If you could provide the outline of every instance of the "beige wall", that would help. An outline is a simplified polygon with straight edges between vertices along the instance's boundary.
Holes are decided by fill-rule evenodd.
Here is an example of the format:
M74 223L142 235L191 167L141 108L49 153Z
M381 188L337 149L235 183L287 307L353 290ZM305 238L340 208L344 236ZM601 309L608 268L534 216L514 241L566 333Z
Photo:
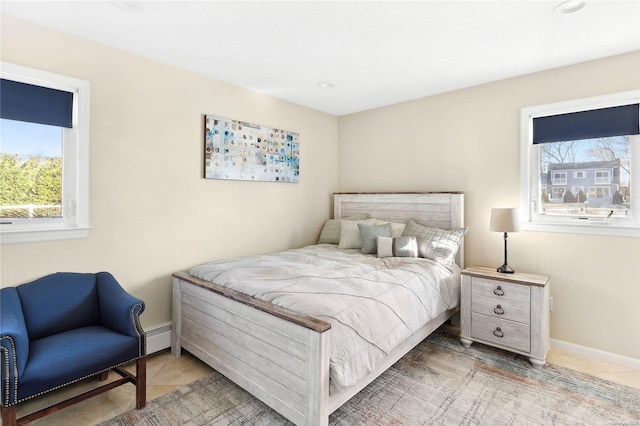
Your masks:
M520 197L520 109L524 107L626 91L640 88L640 51L623 55L506 80L346 116L339 117L338 175L340 191L388 190L393 191L431 191L456 190L465 192L465 216L469 231L465 240L465 261L467 265L499 266L503 259L503 236L488 231L491 207L519 206ZM529 232L522 232L509 235L509 264L517 270L551 274L554 305L551 321L552 338L633 358L640 359L640 239L628 238Z
M1 286L15 285L55 271L95 272L101 270L111 271L131 293L145 300L147 308L142 318L145 328L171 320L171 273L210 260L278 250L316 242L322 223L331 215L331 194L337 187L337 118L332 116L101 45L29 24L4 15L1 24L1 54L4 61L86 80L91 83L90 160L90 221L93 228L88 238L68 241L1 246ZM203 179L203 114L213 114L299 132L301 140L301 176L298 184L226 181Z
M93 228L89 238L69 241L1 246L0 285L13 285L56 271L112 271L130 292L146 300L145 328L171 320L171 273L210 260L288 248L315 242L323 221L329 217L333 190L376 191L458 190L466 192L466 221L470 229L465 243L467 264L498 265L502 262L502 236L487 231L491 206L516 206L519 202L519 108L640 88L640 52L629 54L453 92L338 118L111 48L2 16L1 60L87 80L91 82L90 215ZM552 276L555 307L551 326L553 338L640 359L640 239L523 232L509 235L509 263L519 270L546 272ZM297 184L255 183L202 179L202 114L214 114L297 131L301 136L301 182Z

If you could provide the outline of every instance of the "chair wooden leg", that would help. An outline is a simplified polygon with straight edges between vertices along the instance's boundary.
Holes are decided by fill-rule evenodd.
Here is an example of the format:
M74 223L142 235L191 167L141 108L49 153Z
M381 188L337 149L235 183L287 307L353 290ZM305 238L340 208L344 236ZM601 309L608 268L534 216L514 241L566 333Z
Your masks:
M136 376L119 367L114 367L113 370L122 376L120 379L104 384L99 387L68 399L17 419L17 404L7 407L1 406L1 412L2 426L16 426L28 423L87 399L127 383L132 383L136 385L136 408L141 409L146 405L146 357L142 357L136 361ZM101 381L109 372L99 374Z
M104 381L108 379L109 371L105 371L101 373L100 374L100 381Z
M141 409L145 407L146 403L146 357L141 357L143 358L138 359L136 365L136 408Z
M7 407L3 406L1 408L1 417L3 426L17 426L17 405L12 405Z

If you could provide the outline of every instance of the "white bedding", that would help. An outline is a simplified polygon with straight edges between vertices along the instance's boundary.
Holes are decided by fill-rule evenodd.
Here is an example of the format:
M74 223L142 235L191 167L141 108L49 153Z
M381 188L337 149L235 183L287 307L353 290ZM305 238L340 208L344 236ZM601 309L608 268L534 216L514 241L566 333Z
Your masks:
M460 270L456 267L454 273L436 262L421 258L378 258L373 255L362 255L359 250L343 250L334 245L320 244L278 253L209 263L192 268L189 274L327 322L331 324L330 355L330 377L333 385L339 388L350 386L372 371L387 354L433 318L446 310L458 306L460 297Z

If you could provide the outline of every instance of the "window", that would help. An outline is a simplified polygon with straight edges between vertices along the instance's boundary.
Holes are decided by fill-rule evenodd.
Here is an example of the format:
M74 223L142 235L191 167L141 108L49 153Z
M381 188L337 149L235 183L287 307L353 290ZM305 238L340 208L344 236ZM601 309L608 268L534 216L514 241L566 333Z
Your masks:
M610 172L608 171L596 171L595 178L595 183L598 184L604 184L611 183Z
M0 241L5 244L87 237L89 231L88 222L89 83L82 80L2 62L0 72L1 82L0 133L2 141L0 148Z
M640 164L640 90L547 105L523 108L521 112L521 209L523 229L536 231L563 232L640 237L640 173L634 165Z
M564 194L565 190L565 188L563 187L553 187L552 190L552 197L555 198L562 198Z
M566 185L567 183L567 175L566 173L558 172L554 172L553 175L552 181L553 185Z
M609 200L611 199L610 192L610 188L608 187L590 187L589 190L589 197L593 199L593 198L597 198Z

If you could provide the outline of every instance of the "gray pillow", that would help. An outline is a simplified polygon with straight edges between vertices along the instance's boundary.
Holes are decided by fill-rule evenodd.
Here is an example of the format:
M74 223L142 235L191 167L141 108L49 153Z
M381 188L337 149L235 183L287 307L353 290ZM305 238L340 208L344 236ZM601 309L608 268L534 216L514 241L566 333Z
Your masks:
M377 245L378 237L391 237L391 224L389 223L380 226L361 224L361 222L358 226L360 232L361 246L361 252L365 254L377 254Z
M376 219L375 225L378 226L383 225L387 223L391 223L392 233L392 237L399 237L403 236L404 228L405 230L406 225L405 223L384 221Z
M382 237L378 237L378 244L377 249L378 257L418 257L418 250L417 241L415 236L404 236L402 237L392 238Z
M347 220L342 219L341 222L341 233L340 240L338 246L339 249L361 249L361 239L358 224L363 223L361 224L372 225L375 223L375 219L357 220L359 221Z

